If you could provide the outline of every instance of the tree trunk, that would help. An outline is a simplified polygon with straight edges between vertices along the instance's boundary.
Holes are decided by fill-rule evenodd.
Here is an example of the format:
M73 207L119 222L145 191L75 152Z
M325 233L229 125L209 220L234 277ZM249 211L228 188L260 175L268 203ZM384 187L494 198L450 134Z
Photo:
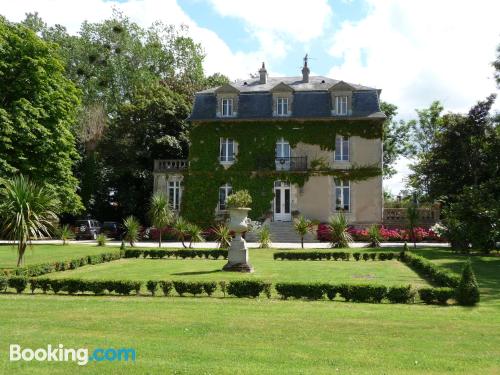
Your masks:
M162 231L160 228L159 235L159 248L161 248L162 242Z
M20 241L18 245L18 256L17 267L20 267L22 262L25 251L27 245L25 242L21 241Z
M303 250L304 246L304 236L301 236L301 247Z

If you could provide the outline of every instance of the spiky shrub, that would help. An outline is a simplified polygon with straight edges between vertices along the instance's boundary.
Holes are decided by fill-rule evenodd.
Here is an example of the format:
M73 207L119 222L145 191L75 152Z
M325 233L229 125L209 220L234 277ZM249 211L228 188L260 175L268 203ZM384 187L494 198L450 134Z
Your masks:
M301 240L301 247L304 248L304 238L307 233L313 232L314 228L311 220L307 219L303 216L300 216L296 219L295 219L293 224L295 232L300 236Z
M221 249L226 249L230 247L231 239L231 233L229 229L226 225L222 224L221 224L214 228L213 229L213 233L215 237L216 242L218 243L218 247Z
M97 236L97 246L98 246L102 247L106 245L107 241L107 238L105 234L103 233L102 233Z
M370 243L369 247L374 248L379 248L380 246L381 240L382 238L380 234L380 231L377 225L371 225L368 230L368 235Z
M177 239L177 240L181 242L183 247L185 248L187 247L185 243L188 233L189 223L181 217L179 216L173 225L174 232Z
M63 245L66 245L68 240L74 238L74 234L69 225L67 224L66 224L62 226L56 231L56 233L58 237L62 242Z
M461 279L457 288L456 293L456 298L457 302L461 305L468 306L472 306L478 303L480 299L479 289L476 278L471 265L470 261L467 261L463 269Z
M259 231L258 230L258 234L259 244L260 242L259 248L270 248L270 247L272 243L271 238L271 234L270 229L268 225L263 225Z
M252 203L252 198L248 191L249 190L240 190L228 196L227 201L227 206L230 208L245 208L249 207Z
M333 215L329 218L329 229L331 238L331 242L330 246L333 248L344 248L349 247L349 243L353 242L352 237L348 231L348 222L344 214L340 213L339 214Z
M193 243L199 242L203 242L204 240L202 233L202 229L198 226L195 224L190 223L187 227L187 231L186 232L190 239L189 248L191 248Z
M139 236L140 226L140 224L138 220L133 216L129 216L124 220L123 224L125 228L126 232L125 233L124 239L133 247L137 241Z
M151 224L159 230L159 247L161 247L162 239L162 230L171 222L173 217L173 213L170 207L167 196L162 192L155 192L151 197L150 201L150 205L148 215L151 221Z

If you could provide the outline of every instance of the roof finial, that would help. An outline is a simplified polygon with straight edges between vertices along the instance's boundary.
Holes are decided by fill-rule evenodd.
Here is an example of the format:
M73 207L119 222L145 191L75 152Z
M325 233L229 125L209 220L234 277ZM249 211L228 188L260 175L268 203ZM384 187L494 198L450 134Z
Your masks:
M308 55L307 52L304 58L304 67L307 67L308 65Z

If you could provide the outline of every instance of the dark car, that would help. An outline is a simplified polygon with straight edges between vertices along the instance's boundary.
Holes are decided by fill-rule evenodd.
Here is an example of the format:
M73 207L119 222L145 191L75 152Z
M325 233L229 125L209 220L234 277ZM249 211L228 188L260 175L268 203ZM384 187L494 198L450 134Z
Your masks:
M101 224L96 220L88 219L80 220L76 221L75 226L75 236L76 240L87 239L96 239L101 232Z
M124 233L124 229L122 225L120 223L111 221L104 221L103 224L101 232L105 234L107 235L105 236L115 239L121 239Z

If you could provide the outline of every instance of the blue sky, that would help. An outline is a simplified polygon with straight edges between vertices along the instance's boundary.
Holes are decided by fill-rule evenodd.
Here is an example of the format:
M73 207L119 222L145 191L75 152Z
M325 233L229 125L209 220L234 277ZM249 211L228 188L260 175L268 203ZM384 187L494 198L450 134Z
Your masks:
M37 11L48 24L62 23L72 33L77 33L82 21L97 22L110 17L113 7L120 9L133 20L145 27L156 21L189 27L187 34L203 45L206 55L204 66L207 75L218 71L234 79L245 78L257 71L263 60L271 75L299 76L304 54L309 53L311 73L382 89L382 100L397 104L401 119L415 118L415 109L427 107L434 100L440 100L448 111L466 111L479 100L498 90L495 85L491 63L495 58L495 50L500 41L500 1L490 0L461 1L451 0L233 0L0 0L0 14L13 21L22 21L26 12ZM398 175L384 183L386 187L396 193L403 187L409 161L401 160L398 164ZM495 108L500 110L498 102Z

